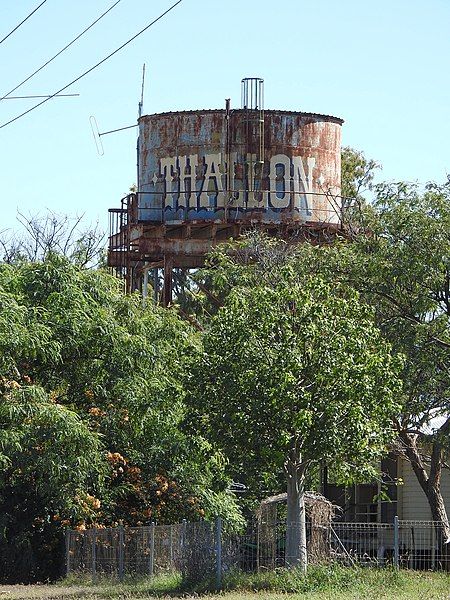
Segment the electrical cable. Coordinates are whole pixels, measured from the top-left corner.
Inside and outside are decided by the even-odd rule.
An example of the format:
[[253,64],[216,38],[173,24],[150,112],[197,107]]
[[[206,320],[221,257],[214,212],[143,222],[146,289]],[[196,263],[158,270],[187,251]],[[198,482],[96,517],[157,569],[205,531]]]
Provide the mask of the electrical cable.
[[102,64],[121,50],[147,30],[153,25],[161,19],[184,0],[178,0],[165,11],[145,27],[119,47],[93,66],[79,76],[47,98],[20,114],[6,122],[0,125],[0,129],[1,129],[14,122],[20,118],[31,112],[81,79]]
[[3,96],[0,99],[2,101],[28,81],[43,69],[66,50],[79,39],[97,23],[113,9],[122,0],[118,0],[111,6],[93,22],[71,41],[40,67],[25,79]]
[[2,43],[8,38],[23,24],[48,0],[44,0],[24,19],[9,33],[2,39],[0,40],[0,44]]
[[4,99],[7,99],[5,100],[22,99],[39,98],[60,97],[72,97],[81,95],[78,93],[73,93],[71,94],[60,94],[56,96],[44,95],[35,95],[15,96],[10,96]]

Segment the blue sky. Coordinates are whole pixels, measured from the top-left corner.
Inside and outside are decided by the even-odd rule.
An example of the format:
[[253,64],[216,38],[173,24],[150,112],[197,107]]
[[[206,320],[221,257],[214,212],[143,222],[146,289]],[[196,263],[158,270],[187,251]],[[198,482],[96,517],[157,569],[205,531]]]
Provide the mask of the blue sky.
[[[70,215],[85,214],[85,219],[107,228],[107,207],[119,206],[120,198],[136,180],[136,129],[103,137],[105,156],[97,156],[88,116],[95,115],[101,132],[135,123],[140,94],[142,65],[146,63],[144,114],[174,110],[223,107],[225,98],[230,97],[235,107],[240,105],[240,78],[253,75],[265,78],[265,108],[296,110],[329,114],[344,118],[343,143],[359,149],[384,164],[378,180],[443,181],[450,172],[450,85],[449,68],[450,46],[450,0],[311,1],[293,0],[184,0],[178,7],[116,56],[66,91],[81,94],[76,98],[54,99],[0,131],[0,177],[2,200],[0,231],[16,226],[17,209],[26,214],[44,213],[46,209]],[[0,47],[0,97],[30,74],[109,7],[115,0],[49,0]],[[53,93],[107,55],[166,9],[172,1],[121,0],[117,7],[64,54],[15,93],[19,95]],[[0,39],[39,4],[41,0],[0,0]],[[4,100],[0,102],[0,125],[33,105],[33,100]]]

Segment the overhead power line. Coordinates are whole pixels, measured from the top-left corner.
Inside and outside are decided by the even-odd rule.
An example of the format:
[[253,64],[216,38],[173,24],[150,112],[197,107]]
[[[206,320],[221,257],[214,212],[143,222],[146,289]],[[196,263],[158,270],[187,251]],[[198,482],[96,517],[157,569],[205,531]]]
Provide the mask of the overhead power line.
[[78,96],[81,94],[77,93],[70,93],[72,94],[68,94],[46,95],[36,95],[14,96],[10,96],[4,99],[7,99],[5,100],[24,99],[36,98],[65,97],[71,97]]
[[96,64],[84,72],[79,76],[47,98],[20,114],[6,122],[0,125],[0,129],[1,129],[12,123],[41,106],[55,96],[66,90],[69,87],[81,79],[108,60],[133,41],[161,19],[184,0],[178,0],[155,19],[131,38]]
[[112,5],[102,14],[86,28],[65,46],[52,57],[25,79],[8,92],[2,97],[1,96],[0,101],[3,100],[27,82],[59,56],[79,39],[96,24],[114,8],[122,0],[118,0]]
[[2,39],[0,40],[0,44],[2,43],[8,38],[23,24],[48,0],[44,0],[24,19],[9,33]]

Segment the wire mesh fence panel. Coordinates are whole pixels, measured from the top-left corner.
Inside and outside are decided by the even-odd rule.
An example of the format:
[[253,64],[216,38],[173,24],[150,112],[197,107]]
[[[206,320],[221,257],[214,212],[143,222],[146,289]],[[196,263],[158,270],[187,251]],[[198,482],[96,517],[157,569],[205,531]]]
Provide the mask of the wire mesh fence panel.
[[[253,522],[243,534],[220,533],[215,524],[203,521],[195,523],[184,522],[173,525],[153,525],[142,527],[95,529],[83,531],[67,531],[66,544],[67,573],[83,573],[95,576],[103,574],[121,579],[127,574],[134,574],[151,576],[163,573],[179,572],[187,579],[196,581],[233,570],[256,572],[272,570],[285,565],[286,526],[284,522],[275,523],[270,527]],[[400,521],[396,519],[394,524],[334,522],[328,525],[307,522],[307,541],[308,559],[311,564],[334,561],[349,565],[385,566],[392,565],[404,568],[427,570],[450,570],[450,545],[446,541],[442,523],[427,521]]]
[[123,536],[123,550],[123,574],[150,575],[151,562],[150,553],[151,549],[150,538],[150,527],[132,527],[124,529]]
[[388,564],[393,564],[394,533],[393,524],[369,523],[344,523],[340,522],[331,524],[329,533],[330,553],[330,558],[346,564],[354,564],[375,565],[380,566]]
[[72,531],[70,530],[66,532],[68,539],[66,543],[67,547],[66,562],[66,567],[67,573],[74,573],[72,572],[81,573],[85,572],[90,568],[91,560],[91,546],[89,543],[88,537],[84,532]]
[[214,526],[208,522],[190,523],[183,522],[182,524],[123,528],[92,529],[85,531],[67,531],[66,550],[67,572],[116,575],[120,578],[126,574],[152,575],[171,572],[181,572],[187,576],[208,575],[215,571],[215,559]]
[[183,574],[185,578],[192,580],[200,580],[206,577],[210,577],[214,574],[216,567],[216,550],[214,525],[205,521],[194,523],[184,523],[180,539],[181,545],[180,552],[179,569]]
[[285,528],[285,524],[275,521],[273,524],[268,520],[261,519],[257,524],[257,528],[254,534],[257,548],[256,557],[256,566],[258,571],[265,570],[272,570],[284,564]]
[[155,527],[155,540],[154,544],[155,550],[155,563],[154,570],[155,574],[166,572],[171,572],[179,570],[180,537],[181,533],[179,525],[161,525]]
[[249,530],[244,534],[229,534],[225,536],[222,541],[222,566],[224,572],[240,570],[247,572],[252,572],[257,570],[258,559],[257,554],[257,538],[255,530]]
[[222,544],[222,560],[224,571],[234,570],[238,569],[247,572],[255,572],[271,570],[284,565],[284,550],[285,528],[276,524],[268,526],[264,523],[259,522],[255,522],[250,524],[246,531],[241,534],[227,534],[223,537]]
[[118,575],[119,556],[120,548],[119,550],[120,532],[118,529],[109,528],[107,529],[95,529],[85,533],[86,537],[91,539],[92,548],[90,557],[91,559],[89,571],[95,574]]
[[443,524],[439,522],[427,521],[407,521],[403,520],[399,522],[399,552],[400,566],[411,569],[426,570],[450,570],[450,544],[445,544],[445,535]]
[[330,528],[330,540],[331,558],[347,563],[374,564],[381,566],[395,564],[395,557],[397,553],[399,567],[420,570],[450,570],[450,545],[445,543],[445,537],[443,524],[439,522],[427,521],[411,521],[399,520],[397,542],[394,524],[374,523],[334,523]]

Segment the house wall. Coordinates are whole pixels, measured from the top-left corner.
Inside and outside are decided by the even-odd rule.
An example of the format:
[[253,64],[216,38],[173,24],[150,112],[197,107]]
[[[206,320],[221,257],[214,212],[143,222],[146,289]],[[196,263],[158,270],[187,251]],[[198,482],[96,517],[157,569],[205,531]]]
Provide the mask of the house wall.
[[[398,458],[398,477],[403,480],[403,485],[398,486],[398,515],[400,519],[409,520],[431,520],[431,513],[426,496],[419,484],[409,461],[403,458]],[[448,515],[450,513],[450,469],[443,469],[441,481],[441,489]]]
[[[326,487],[321,488],[325,497],[341,508],[339,515],[340,520],[351,522],[373,522],[392,523],[395,513],[402,520],[431,521],[431,513],[426,496],[420,486],[409,461],[402,457],[396,458],[391,455],[388,459],[384,459],[380,466],[380,470],[383,474],[383,492],[390,497],[391,501],[386,500],[380,496],[377,501],[376,496],[381,490],[380,483],[362,484],[346,487],[327,483]],[[442,469],[441,488],[448,516],[450,516],[450,469]],[[397,478],[403,480],[403,485],[396,485]]]

